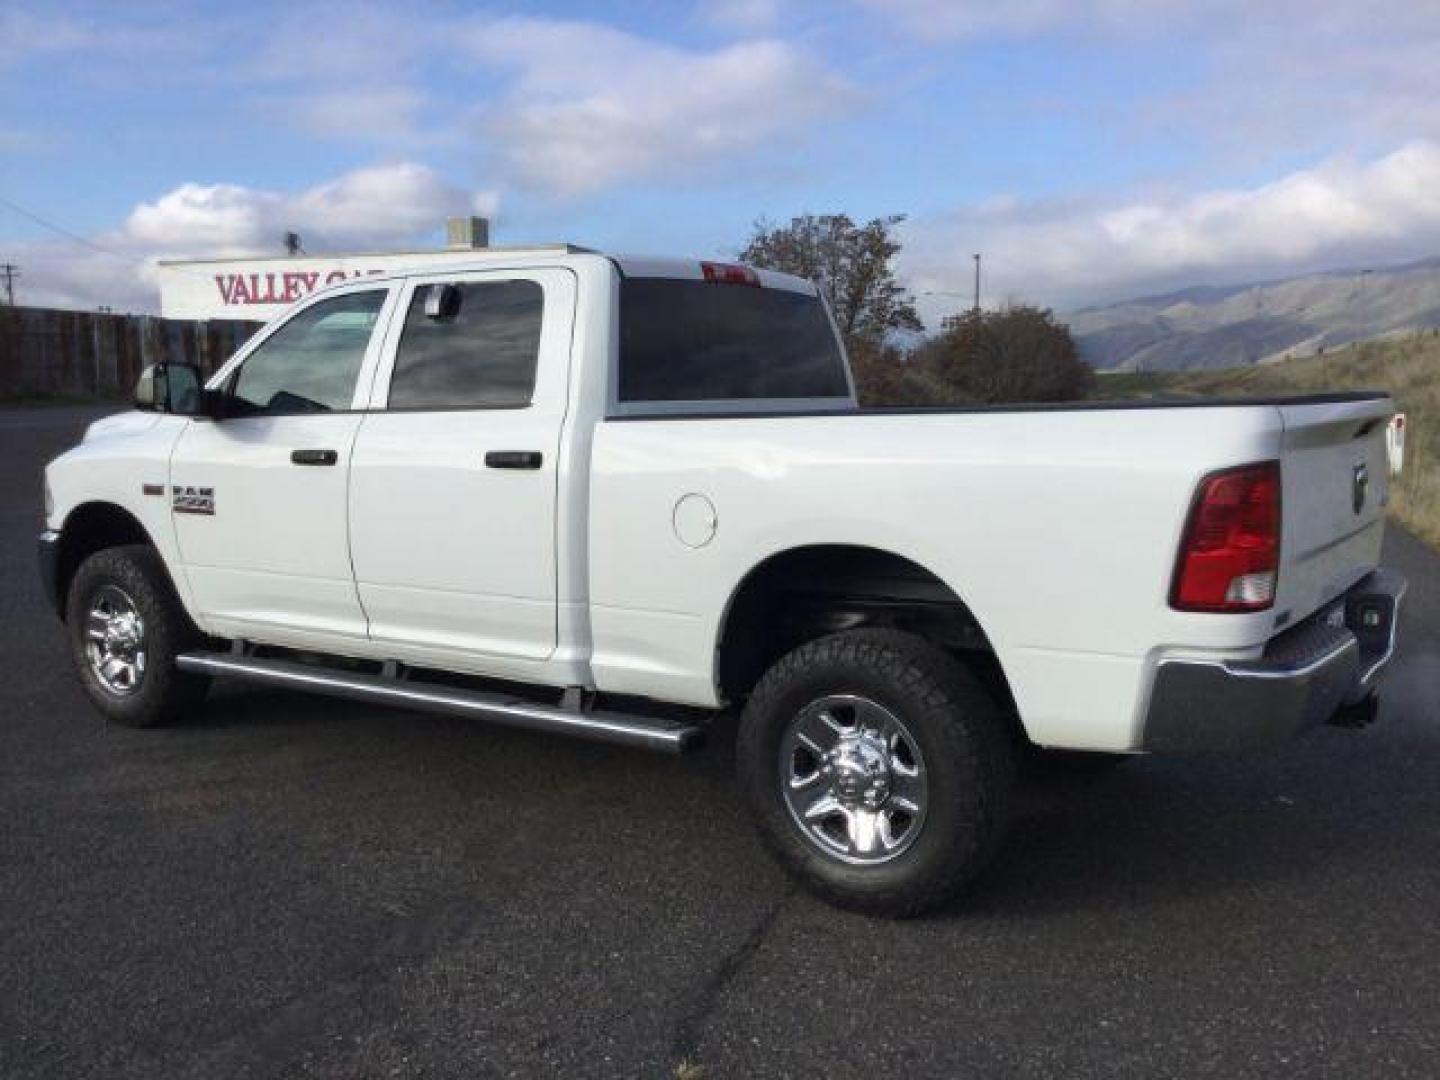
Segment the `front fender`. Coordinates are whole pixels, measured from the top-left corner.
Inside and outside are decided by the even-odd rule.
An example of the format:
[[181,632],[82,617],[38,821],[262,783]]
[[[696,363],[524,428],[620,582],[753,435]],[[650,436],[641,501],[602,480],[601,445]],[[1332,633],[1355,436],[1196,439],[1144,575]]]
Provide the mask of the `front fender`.
[[91,426],[82,442],[50,462],[45,471],[51,503],[46,521],[49,530],[62,534],[75,512],[88,505],[105,504],[116,507],[137,521],[167,566],[183,604],[194,617],[194,607],[177,545],[169,498],[170,455],[189,421],[181,417],[132,412],[102,419]]

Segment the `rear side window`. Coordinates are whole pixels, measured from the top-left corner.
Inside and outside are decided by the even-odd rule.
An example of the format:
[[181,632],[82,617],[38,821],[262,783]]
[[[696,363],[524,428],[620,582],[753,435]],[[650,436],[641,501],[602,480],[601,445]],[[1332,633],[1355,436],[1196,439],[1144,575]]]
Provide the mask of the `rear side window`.
[[431,291],[445,286],[433,285],[415,289],[396,354],[388,400],[390,409],[451,410],[529,406],[533,394],[543,315],[543,290],[539,284],[528,279],[451,285],[457,295],[448,300],[441,318],[427,317],[426,304]]
[[621,403],[809,398],[848,399],[850,392],[843,357],[820,299],[788,290],[663,278],[626,278],[621,286],[618,398]]

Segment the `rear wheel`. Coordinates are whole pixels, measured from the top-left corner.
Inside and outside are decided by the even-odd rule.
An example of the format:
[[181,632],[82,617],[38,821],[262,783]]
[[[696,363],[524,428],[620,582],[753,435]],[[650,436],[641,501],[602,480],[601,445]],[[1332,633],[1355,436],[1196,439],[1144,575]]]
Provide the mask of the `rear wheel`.
[[761,680],[744,711],[737,747],[739,778],[766,842],[790,871],[820,896],[846,907],[888,916],[911,916],[946,902],[985,865],[999,844],[1006,821],[1012,776],[1010,740],[1000,713],[978,680],[948,654],[914,636],[892,631],[860,629],[809,642],[780,660]]
[[209,679],[177,670],[175,656],[200,642],[200,635],[184,611],[156,551],[142,544],[105,549],[87,558],[76,571],[67,599],[67,622],[74,661],[81,683],[93,704],[109,719],[128,726],[146,727],[174,719],[204,699]]

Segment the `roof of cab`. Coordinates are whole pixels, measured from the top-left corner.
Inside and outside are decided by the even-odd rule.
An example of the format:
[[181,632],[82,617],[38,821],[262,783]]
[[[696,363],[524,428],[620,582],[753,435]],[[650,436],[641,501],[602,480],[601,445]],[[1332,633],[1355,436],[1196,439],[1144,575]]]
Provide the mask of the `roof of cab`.
[[706,280],[704,266],[744,266],[755,273],[761,286],[803,293],[809,295],[818,295],[818,290],[814,283],[794,275],[721,260],[706,260],[691,258],[626,255],[612,255],[611,258],[625,276],[671,278],[686,280]]
[[[572,244],[552,244],[475,249],[473,257],[437,265],[418,265],[399,268],[392,272],[367,279],[373,281],[414,276],[482,270],[499,263],[512,263],[518,258],[532,258],[550,263],[562,263],[575,256],[604,258],[614,264],[624,276],[704,281],[706,265],[730,266],[743,265],[719,260],[663,256],[612,254]],[[814,283],[793,275],[755,267],[746,267],[754,272],[761,286],[818,296],[818,290]]]

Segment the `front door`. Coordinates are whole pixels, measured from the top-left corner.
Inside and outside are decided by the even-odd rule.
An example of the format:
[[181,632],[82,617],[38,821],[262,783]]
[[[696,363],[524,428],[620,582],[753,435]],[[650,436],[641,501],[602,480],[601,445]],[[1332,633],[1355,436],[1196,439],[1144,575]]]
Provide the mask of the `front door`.
[[366,625],[350,566],[347,535],[347,488],[351,456],[379,340],[376,332],[389,292],[386,288],[356,288],[313,301],[263,337],[227,378],[222,420],[192,420],[178,443],[171,462],[171,498],[178,545],[195,602],[209,630],[224,636],[255,637],[282,644],[334,644],[336,639],[366,639]]
[[400,299],[368,412],[357,434],[350,484],[351,553],[361,602],[370,621],[370,636],[400,658],[491,673],[514,670],[507,661],[543,661],[555,650],[557,633],[556,499],[560,441],[565,412],[576,285],[571,271],[554,268],[414,278]]

